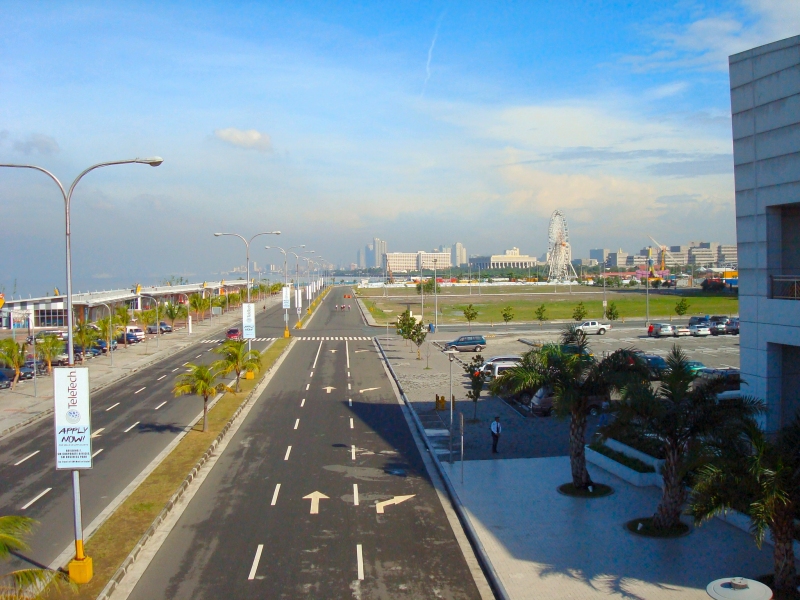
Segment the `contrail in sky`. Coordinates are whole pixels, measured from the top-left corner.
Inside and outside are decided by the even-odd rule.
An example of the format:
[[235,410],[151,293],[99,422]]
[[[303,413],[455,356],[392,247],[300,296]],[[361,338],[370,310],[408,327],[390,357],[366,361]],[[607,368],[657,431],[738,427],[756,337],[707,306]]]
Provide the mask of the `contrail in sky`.
[[434,47],[437,40],[440,26],[445,13],[443,12],[439,18],[436,26],[433,38],[431,44],[429,48],[427,61],[426,66],[426,76],[423,85],[421,96],[424,96],[427,84],[430,78],[431,74],[431,69],[430,69]]

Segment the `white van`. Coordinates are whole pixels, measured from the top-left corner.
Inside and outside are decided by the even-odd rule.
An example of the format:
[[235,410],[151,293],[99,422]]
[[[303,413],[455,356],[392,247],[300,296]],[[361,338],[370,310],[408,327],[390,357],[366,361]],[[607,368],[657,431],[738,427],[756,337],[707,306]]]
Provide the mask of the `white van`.
[[145,333],[140,327],[136,326],[126,326],[126,333],[130,333],[134,334],[139,341],[142,341],[145,337]]

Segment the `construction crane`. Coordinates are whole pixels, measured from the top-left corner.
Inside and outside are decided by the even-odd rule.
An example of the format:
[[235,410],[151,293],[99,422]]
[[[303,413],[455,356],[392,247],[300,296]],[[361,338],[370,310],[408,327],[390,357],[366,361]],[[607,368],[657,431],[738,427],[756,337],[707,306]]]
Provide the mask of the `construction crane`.
[[652,236],[648,236],[656,246],[660,249],[661,253],[661,259],[660,270],[664,271],[666,267],[665,264],[665,258],[668,254],[675,263],[677,265],[679,264],[673,255],[667,250],[667,246],[661,244],[655,240]]

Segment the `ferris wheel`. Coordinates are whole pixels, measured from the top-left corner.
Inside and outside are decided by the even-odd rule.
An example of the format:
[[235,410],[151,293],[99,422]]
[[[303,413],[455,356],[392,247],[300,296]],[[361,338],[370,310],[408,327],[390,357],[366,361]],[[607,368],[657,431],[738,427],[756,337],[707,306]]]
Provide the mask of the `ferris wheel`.
[[576,279],[577,275],[571,262],[571,250],[568,229],[564,214],[559,210],[555,210],[551,217],[548,230],[548,263],[549,269],[548,282],[561,282]]

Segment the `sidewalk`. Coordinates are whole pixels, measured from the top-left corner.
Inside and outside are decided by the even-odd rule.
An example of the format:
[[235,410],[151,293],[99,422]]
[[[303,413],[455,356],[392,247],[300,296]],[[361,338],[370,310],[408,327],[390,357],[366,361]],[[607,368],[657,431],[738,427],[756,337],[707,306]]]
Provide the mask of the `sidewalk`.
[[[241,310],[237,308],[211,320],[207,319],[199,323],[193,323],[193,331],[191,335],[187,335],[185,328],[180,327],[174,332],[160,336],[157,349],[155,336],[151,335],[146,336],[147,341],[126,347],[120,343],[113,355],[113,367],[110,366],[110,356],[106,354],[86,361],[84,366],[88,367],[90,380],[91,391],[95,392],[181,350],[206,338],[218,334],[220,330],[241,322]],[[13,392],[9,389],[0,391],[0,438],[29,423],[45,417],[52,412],[53,393],[51,376],[39,376],[36,381],[37,395],[34,396],[34,380],[20,381]],[[281,300],[274,298],[266,303],[270,307]]]
[[[659,540],[636,536],[622,527],[627,520],[653,514],[661,494],[657,488],[637,488],[591,464],[589,469],[594,480],[612,485],[616,493],[608,497],[589,501],[562,496],[555,488],[571,479],[568,452],[568,420],[525,417],[486,391],[477,406],[477,422],[470,423],[476,405],[464,399],[468,382],[459,363],[453,362],[456,425],[459,411],[465,414],[464,485],[457,450],[453,466],[449,465],[448,437],[449,411],[434,411],[434,394],[449,395],[449,358],[433,348],[428,358],[423,345],[422,360],[416,361],[416,348],[393,335],[390,341],[378,336],[405,393],[415,409],[493,565],[510,597],[516,600],[540,598],[677,600],[687,598],[706,599],[705,587],[710,581],[727,576],[755,577],[772,571],[772,547],[765,544],[760,552],[749,534],[715,518],[681,539]],[[491,455],[490,422],[499,414],[503,428],[499,455]],[[515,340],[507,340],[495,353],[523,351],[528,347]],[[587,439],[592,435],[597,421],[590,418]],[[466,352],[458,357],[467,362],[474,356]]]

